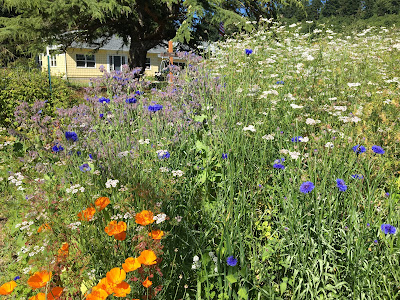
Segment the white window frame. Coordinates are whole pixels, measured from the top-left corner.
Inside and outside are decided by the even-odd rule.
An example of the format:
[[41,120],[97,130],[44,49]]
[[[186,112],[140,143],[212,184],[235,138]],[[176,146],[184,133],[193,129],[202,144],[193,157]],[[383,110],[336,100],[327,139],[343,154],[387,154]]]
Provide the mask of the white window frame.
[[128,60],[126,55],[110,53],[108,53],[107,56],[108,67],[108,71],[110,72],[115,70],[114,67],[113,60],[114,62],[114,57],[117,56],[121,57],[121,71],[122,69],[122,65],[127,64],[127,62]]
[[[76,68],[87,68],[92,69],[96,68],[96,58],[95,54],[82,54],[78,53],[75,55],[76,63]],[[84,61],[85,62],[85,66],[78,66],[78,61],[82,62]],[[85,60],[81,59],[78,60],[78,55],[83,55]],[[88,66],[88,62],[94,62],[94,66]],[[93,59],[88,59],[88,57],[93,57]]]

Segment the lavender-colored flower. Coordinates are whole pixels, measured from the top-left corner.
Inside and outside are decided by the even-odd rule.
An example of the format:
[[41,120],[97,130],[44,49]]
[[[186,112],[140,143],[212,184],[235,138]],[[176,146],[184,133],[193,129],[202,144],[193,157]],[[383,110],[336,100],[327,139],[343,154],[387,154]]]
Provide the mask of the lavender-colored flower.
[[293,142],[300,142],[303,137],[301,136],[297,136],[295,137],[294,137],[290,140]]
[[151,112],[155,112],[160,110],[164,107],[163,106],[159,104],[154,104],[156,105],[152,105],[148,106],[148,110]]
[[386,192],[385,195],[385,197],[389,197],[390,195],[390,193]]
[[86,163],[82,164],[84,165],[79,166],[79,169],[83,172],[89,171],[91,170],[90,166]]
[[67,132],[69,131],[65,132],[65,136],[67,140],[72,140],[74,142],[78,140],[78,137],[76,133],[74,132]]
[[252,54],[253,52],[253,50],[251,49],[245,49],[245,54],[248,55]]
[[227,159],[228,157],[228,153],[223,153],[222,155],[222,159]]
[[396,232],[396,227],[393,226],[389,224],[382,224],[381,226],[381,230],[385,233],[383,234],[395,234]]
[[377,154],[384,154],[385,152],[380,146],[374,145],[372,147],[372,151]]
[[110,103],[110,99],[103,97],[102,97],[98,99],[98,102],[101,103]]
[[353,147],[352,146],[352,150],[357,154],[363,153],[366,152],[366,148],[363,146],[357,145]]
[[309,181],[305,182],[303,182],[300,187],[300,192],[301,192],[305,194],[306,194],[312,191],[314,188],[315,187],[313,183]]
[[230,256],[227,258],[227,262],[228,266],[232,266],[233,267],[237,265],[238,260],[233,257],[235,256]]
[[347,186],[344,181],[343,179],[338,179],[336,180],[337,184],[337,186],[341,192],[342,190],[343,192],[347,190]]

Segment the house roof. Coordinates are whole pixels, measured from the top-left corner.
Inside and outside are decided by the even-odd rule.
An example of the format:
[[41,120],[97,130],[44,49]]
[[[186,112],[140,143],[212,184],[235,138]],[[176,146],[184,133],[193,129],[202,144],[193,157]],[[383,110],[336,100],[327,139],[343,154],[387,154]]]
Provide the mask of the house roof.
[[[99,48],[99,50],[103,50],[122,51],[129,51],[129,47],[128,45],[124,45],[123,40],[122,38],[115,36],[113,36],[106,44]],[[94,44],[83,43],[73,42],[70,47],[74,48],[89,49],[96,49],[96,45]],[[148,53],[162,53],[166,51],[167,46],[161,45],[159,45],[149,50]],[[100,43],[100,40],[97,41]]]

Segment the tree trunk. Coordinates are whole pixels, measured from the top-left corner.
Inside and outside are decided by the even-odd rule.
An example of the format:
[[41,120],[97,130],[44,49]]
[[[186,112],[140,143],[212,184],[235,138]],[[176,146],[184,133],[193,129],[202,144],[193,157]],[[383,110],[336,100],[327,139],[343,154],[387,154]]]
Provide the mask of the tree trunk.
[[128,61],[129,67],[132,69],[137,67],[141,67],[140,74],[143,74],[145,70],[146,64],[146,59],[147,51],[151,49],[153,47],[150,47],[144,43],[142,42],[136,41],[131,38]]

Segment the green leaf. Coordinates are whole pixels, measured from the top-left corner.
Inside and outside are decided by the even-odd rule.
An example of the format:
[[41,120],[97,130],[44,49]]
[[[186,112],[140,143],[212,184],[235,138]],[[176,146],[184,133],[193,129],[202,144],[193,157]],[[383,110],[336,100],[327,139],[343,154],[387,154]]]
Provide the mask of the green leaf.
[[247,290],[244,288],[240,288],[238,292],[238,297],[239,295],[240,299],[244,299],[247,300],[248,298]]
[[226,276],[226,279],[232,284],[237,282],[238,280],[237,275],[231,274],[230,274]]
[[202,122],[208,117],[205,115],[199,115],[201,116],[196,116],[194,117],[194,121],[198,122]]
[[285,281],[281,283],[280,286],[280,291],[281,295],[286,291],[287,287],[287,283]]

